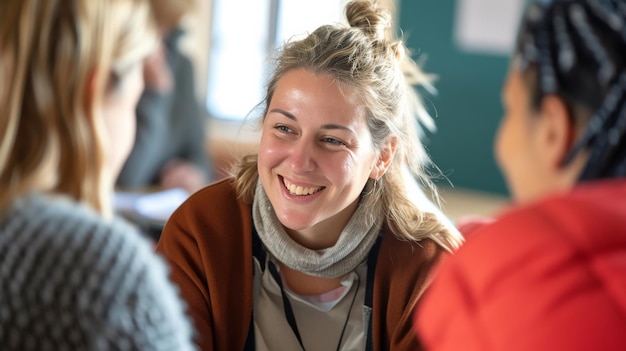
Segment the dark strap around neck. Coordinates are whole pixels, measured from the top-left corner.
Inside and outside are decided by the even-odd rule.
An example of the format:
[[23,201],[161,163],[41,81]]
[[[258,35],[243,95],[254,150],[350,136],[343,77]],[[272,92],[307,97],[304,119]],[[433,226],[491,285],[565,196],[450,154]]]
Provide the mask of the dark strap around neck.
[[[379,235],[374,245],[369,252],[367,260],[367,269],[366,286],[364,306],[373,310],[373,293],[375,270],[382,237],[383,236]],[[265,271],[266,254],[259,236],[254,227],[252,233],[252,242],[253,256],[260,264],[262,271]],[[247,339],[244,347],[244,351],[255,351],[255,341],[254,314],[252,313]],[[369,317],[366,328],[366,351],[374,351],[373,340],[372,315]],[[303,350],[304,348],[299,333],[296,336]],[[270,267],[270,272],[278,282],[282,285],[282,280],[276,279]],[[283,294],[283,305],[286,297]],[[295,326],[295,318],[294,323]]]
[[364,306],[372,310],[372,314],[367,322],[366,331],[366,351],[374,351],[373,342],[373,328],[372,324],[373,314],[373,302],[374,280],[376,267],[382,236],[379,235],[368,256],[367,263],[367,273]]
[[284,290],[281,276],[278,272],[276,267],[273,262],[269,262],[268,266],[271,274],[274,279],[280,288],[283,305],[284,313],[286,319],[289,325],[297,339],[303,351],[305,350],[303,342],[295,319],[295,315],[293,309],[289,300]]
[[[252,242],[253,262],[252,260],[253,268],[253,272],[255,272],[255,267],[254,259],[261,263],[260,266],[263,271],[265,270],[265,262],[266,254],[261,240],[257,233],[255,228],[253,226],[252,233]],[[246,340],[243,351],[255,351],[256,347],[255,337],[254,316],[254,307],[253,305],[247,339]],[[254,296],[253,299],[254,302]]]

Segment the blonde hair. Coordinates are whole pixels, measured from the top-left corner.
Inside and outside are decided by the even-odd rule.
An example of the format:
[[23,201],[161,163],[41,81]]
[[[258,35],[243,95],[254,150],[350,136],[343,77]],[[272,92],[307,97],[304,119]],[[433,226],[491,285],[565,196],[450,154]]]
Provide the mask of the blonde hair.
[[[394,137],[397,141],[397,150],[389,169],[381,178],[375,181],[370,179],[363,205],[368,209],[368,215],[373,222],[383,214],[387,225],[402,240],[417,240],[431,238],[445,248],[452,251],[460,246],[462,239],[459,233],[442,222],[433,214],[420,211],[411,200],[403,174],[403,168],[408,167],[413,175],[437,197],[436,190],[426,170],[432,164],[420,140],[418,132],[423,127],[434,128],[434,123],[412,85],[431,87],[431,77],[423,72],[409,56],[403,41],[387,38],[391,20],[388,12],[377,6],[375,2],[364,0],[350,1],[346,6],[346,16],[350,26],[334,25],[321,26],[304,39],[287,43],[280,53],[275,70],[268,84],[265,100],[265,110],[269,105],[278,82],[287,71],[303,68],[319,74],[328,74],[340,84],[349,87],[360,96],[368,111],[368,124],[376,149],[380,150]],[[236,187],[245,201],[251,201],[258,176],[256,156],[248,156],[241,161],[237,168]]]
[[0,2],[0,121],[0,209],[4,209],[17,197],[33,191],[63,194],[90,205],[105,216],[111,213],[110,198],[112,182],[104,171],[107,158],[107,143],[104,122],[98,112],[105,94],[117,88],[129,71],[143,60],[156,45],[156,33],[147,0],[65,0],[53,1],[31,0],[9,0]]

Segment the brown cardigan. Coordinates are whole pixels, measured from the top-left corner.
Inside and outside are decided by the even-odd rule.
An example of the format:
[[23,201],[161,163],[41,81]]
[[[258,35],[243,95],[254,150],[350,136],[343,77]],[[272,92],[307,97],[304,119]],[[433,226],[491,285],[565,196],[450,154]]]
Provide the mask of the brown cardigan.
[[[211,185],[192,195],[171,217],[165,227],[157,246],[157,251],[164,255],[170,263],[173,281],[180,286],[182,295],[188,304],[189,312],[195,323],[198,344],[201,350],[243,350],[247,338],[253,309],[253,268],[252,235],[253,231],[251,207],[238,198],[230,178]],[[391,232],[384,232],[379,251],[374,278],[372,323],[374,350],[417,350],[422,349],[412,330],[412,312],[430,279],[431,268],[441,259],[445,251],[431,240],[424,240],[418,243],[398,240]]]

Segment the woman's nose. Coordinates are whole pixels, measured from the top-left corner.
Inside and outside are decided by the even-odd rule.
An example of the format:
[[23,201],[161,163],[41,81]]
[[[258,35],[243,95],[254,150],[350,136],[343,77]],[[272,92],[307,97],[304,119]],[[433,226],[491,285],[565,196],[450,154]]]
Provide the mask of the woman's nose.
[[291,145],[292,149],[289,156],[289,164],[291,168],[294,173],[303,173],[311,171],[315,169],[315,149],[311,142],[309,142],[303,139],[300,139],[295,143]]

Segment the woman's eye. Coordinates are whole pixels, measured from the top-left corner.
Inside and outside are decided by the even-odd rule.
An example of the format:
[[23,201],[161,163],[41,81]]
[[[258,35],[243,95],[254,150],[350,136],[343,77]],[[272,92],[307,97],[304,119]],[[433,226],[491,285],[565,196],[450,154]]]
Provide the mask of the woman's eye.
[[330,144],[334,146],[343,146],[346,144],[341,141],[340,140],[328,137],[322,139],[323,142]]
[[293,131],[294,130],[286,126],[282,125],[278,125],[274,127],[276,128],[275,129],[281,132],[286,133],[292,133]]

